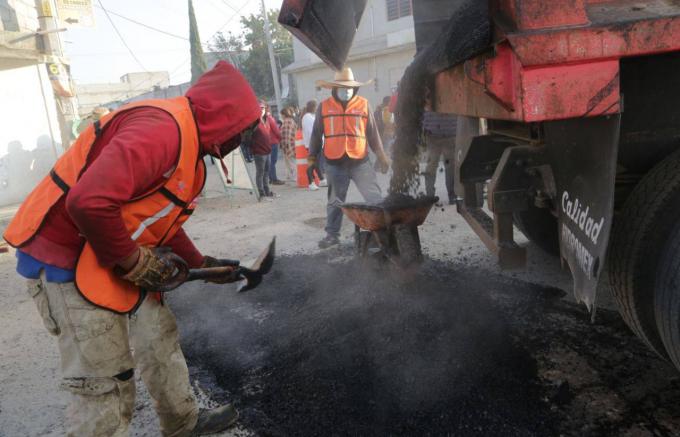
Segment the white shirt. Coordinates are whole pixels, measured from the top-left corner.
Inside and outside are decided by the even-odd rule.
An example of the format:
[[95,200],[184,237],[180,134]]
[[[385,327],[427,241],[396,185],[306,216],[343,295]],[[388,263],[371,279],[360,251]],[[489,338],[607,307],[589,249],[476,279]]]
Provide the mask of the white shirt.
[[303,116],[302,121],[302,128],[303,140],[305,147],[309,150],[314,125],[315,121],[315,114],[308,113]]

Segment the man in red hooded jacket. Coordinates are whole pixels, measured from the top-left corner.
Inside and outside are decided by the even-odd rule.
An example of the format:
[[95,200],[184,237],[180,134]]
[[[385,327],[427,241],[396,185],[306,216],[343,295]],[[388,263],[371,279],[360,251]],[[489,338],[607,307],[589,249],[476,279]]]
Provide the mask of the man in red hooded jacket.
[[[95,306],[74,284],[78,262],[85,244],[92,248],[100,266],[117,272],[119,276],[143,288],[162,287],[175,267],[171,256],[137,243],[124,220],[126,206],[147,196],[165,184],[175,172],[187,146],[183,130],[198,131],[191,145],[191,152],[201,160],[206,154],[221,158],[237,147],[256,128],[260,113],[259,103],[246,79],[228,63],[222,62],[198,80],[178,103],[190,107],[184,127],[159,104],[138,105],[115,112],[97,134],[76,183],[69,187],[47,213],[35,234],[17,249],[18,272],[28,279],[29,291],[49,332],[58,337],[63,380],[61,386],[72,394],[66,416],[67,434],[75,436],[126,436],[134,407],[134,370],[136,366],[149,391],[160,420],[162,434],[166,436],[199,435],[218,432],[234,423],[239,415],[231,405],[199,412],[189,381],[187,366],[178,342],[178,334],[174,316],[156,293],[142,294],[137,306],[126,314]],[[170,239],[161,241],[191,267],[219,265],[219,260],[203,256],[180,227]],[[232,273],[215,281],[223,284],[237,280]],[[140,229],[159,218],[157,214],[143,221]]]

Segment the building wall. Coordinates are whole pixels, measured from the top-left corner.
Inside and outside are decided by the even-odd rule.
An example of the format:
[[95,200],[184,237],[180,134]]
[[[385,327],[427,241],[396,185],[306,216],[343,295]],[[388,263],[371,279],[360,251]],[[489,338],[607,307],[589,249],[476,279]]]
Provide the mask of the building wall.
[[[375,82],[360,89],[360,94],[368,99],[373,109],[382,101],[383,97],[391,95],[396,88],[398,82],[401,78],[405,69],[410,63],[415,53],[415,49],[360,60],[348,62],[348,66],[353,70],[356,80],[363,82],[370,78],[378,78]],[[316,99],[320,101],[330,96],[330,90],[315,86],[318,79],[329,80],[333,78],[333,72],[324,65],[310,70],[307,70],[294,74],[299,102],[302,108],[309,99]]]
[[76,84],[76,91],[79,101],[79,112],[82,118],[89,115],[96,106],[107,106],[116,102],[125,101],[153,90],[167,88],[170,82],[168,72],[150,72],[148,73],[129,73],[121,77],[121,82],[117,83],[81,84]]
[[37,11],[35,7],[35,0],[0,0],[0,30],[17,32],[22,31],[34,31],[38,29],[39,25],[37,15]]
[[[387,5],[385,0],[369,0],[350,51],[347,64],[353,71],[356,79],[363,82],[373,79],[375,83],[361,88],[360,93],[368,99],[373,107],[380,103],[384,97],[392,93],[405,70],[415,55],[415,35],[413,17],[409,16],[391,21],[387,20]],[[331,94],[328,90],[316,88],[315,82],[320,79],[328,80],[333,78],[334,72],[321,61],[312,51],[308,49],[294,37],[293,44],[295,59],[293,64],[285,68],[284,72],[292,74],[295,82],[300,106],[304,106],[305,102],[313,98],[323,100]]]
[[143,100],[154,99],[166,99],[178,97],[183,96],[187,92],[191,85],[189,82],[178,85],[173,85],[166,88],[156,89],[134,97],[121,103],[125,104],[130,102],[134,102]]

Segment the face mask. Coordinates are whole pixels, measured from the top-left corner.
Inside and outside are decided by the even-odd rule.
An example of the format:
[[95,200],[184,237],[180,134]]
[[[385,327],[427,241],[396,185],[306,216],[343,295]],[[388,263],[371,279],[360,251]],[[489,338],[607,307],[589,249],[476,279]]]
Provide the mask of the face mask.
[[220,145],[216,144],[215,143],[208,154],[218,159],[222,159],[238,147],[243,143],[249,143],[253,136],[259,125],[259,120],[257,120],[243,131],[231,138]]
[[339,88],[338,87],[337,92],[338,99],[344,102],[347,102],[353,97],[354,93],[354,89],[350,88]]

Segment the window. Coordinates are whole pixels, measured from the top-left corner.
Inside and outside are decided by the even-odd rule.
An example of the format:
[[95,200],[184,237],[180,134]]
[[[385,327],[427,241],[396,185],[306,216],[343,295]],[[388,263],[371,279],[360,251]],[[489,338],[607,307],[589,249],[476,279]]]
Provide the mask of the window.
[[404,17],[412,15],[412,0],[386,0],[388,21],[392,21]]

